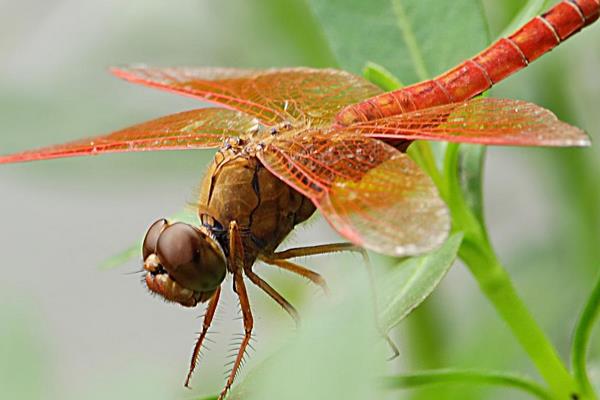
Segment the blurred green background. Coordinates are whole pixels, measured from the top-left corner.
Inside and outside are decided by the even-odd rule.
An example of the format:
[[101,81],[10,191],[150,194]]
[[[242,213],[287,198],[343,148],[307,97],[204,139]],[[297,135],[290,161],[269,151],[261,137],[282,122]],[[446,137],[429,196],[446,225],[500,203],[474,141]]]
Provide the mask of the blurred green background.
[[[232,294],[225,296],[212,338],[216,341],[197,372],[191,393],[181,387],[202,310],[185,310],[149,296],[133,272],[140,268],[137,260],[113,271],[99,271],[100,263],[136,241],[154,219],[173,214],[189,201],[211,155],[209,151],[118,155],[3,166],[0,170],[1,249],[0,308],[0,397],[14,399],[138,398],[151,399],[186,399],[217,393],[222,385],[228,347],[241,328]],[[107,66],[138,62],[156,65],[196,65],[258,67],[304,65],[320,67],[337,65],[321,27],[303,0],[208,1],[204,0],[154,1],[0,0],[0,152],[4,153],[105,132],[171,112],[197,107],[197,101],[130,85],[109,76]],[[368,333],[369,313],[363,310],[369,296],[359,258],[350,256],[308,258],[304,263],[323,273],[333,287],[334,299],[327,299],[316,288],[285,274],[260,265],[257,270],[296,303],[309,322],[299,337],[288,317],[257,290],[249,291],[257,320],[257,352],[250,357],[239,383],[258,366],[284,342],[283,362],[289,369],[288,379],[278,375],[262,386],[288,389],[272,398],[343,398],[373,398],[373,371],[406,371],[453,366],[503,369],[536,374],[528,360],[461,264],[456,265],[431,297],[393,332],[403,354],[392,363],[382,363],[379,355],[387,349]],[[563,356],[567,355],[573,324],[600,267],[600,147],[585,149],[536,149],[490,148],[485,173],[486,216],[492,238],[520,293]],[[554,111],[560,118],[583,128],[596,140],[600,137],[600,27],[593,26],[492,91],[492,95],[530,100]],[[498,389],[449,386],[390,393],[389,399],[442,399],[525,398],[521,394]],[[516,0],[486,0],[485,10],[493,38],[502,30],[524,3]],[[299,230],[287,245],[301,245],[334,241],[336,235],[318,218]],[[591,359],[600,357],[600,342],[594,341]],[[600,382],[600,370],[593,364],[592,377]],[[302,375],[302,368],[314,368],[313,375]],[[377,35],[372,36],[373,50],[380,45]],[[342,365],[349,368],[346,372],[331,373]],[[411,84],[414,77],[398,77]]]

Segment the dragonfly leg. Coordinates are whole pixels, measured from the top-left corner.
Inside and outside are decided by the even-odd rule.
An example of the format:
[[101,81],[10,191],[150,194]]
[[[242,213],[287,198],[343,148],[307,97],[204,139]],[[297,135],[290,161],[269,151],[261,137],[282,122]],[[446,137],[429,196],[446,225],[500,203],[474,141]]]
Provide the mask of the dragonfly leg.
[[286,260],[285,258],[279,258],[278,255],[280,253],[274,253],[273,255],[269,256],[262,255],[258,257],[262,261],[270,265],[276,266],[280,268],[294,273],[306,278],[315,284],[321,287],[326,294],[330,293],[325,279],[321,275],[316,272],[304,267]]
[[272,258],[279,259],[287,259],[305,256],[317,255],[324,254],[347,251],[351,251],[363,253],[364,249],[351,243],[333,243],[335,244],[330,244],[310,246],[294,248],[278,252],[273,253]]
[[219,286],[213,295],[210,300],[205,313],[202,330],[197,340],[194,348],[190,365],[188,373],[185,382],[185,387],[189,387],[190,380],[197,364],[202,345],[212,321],[215,313],[220,296],[221,289]]
[[242,270],[245,262],[244,258],[244,251],[240,229],[236,221],[231,221],[229,225],[228,231],[229,235],[229,246],[228,267],[230,272],[234,274],[238,270]]
[[239,269],[234,272],[234,290],[238,296],[242,313],[244,329],[244,336],[239,348],[231,370],[225,386],[220,395],[219,400],[223,400],[231,387],[236,376],[243,359],[252,334],[253,326],[253,317],[251,311],[246,289],[243,278],[242,270]]
[[252,282],[266,293],[286,311],[294,320],[298,326],[301,320],[297,311],[284,297],[265,281],[261,278],[249,268],[245,268],[245,273]]
[[231,221],[229,228],[229,240],[230,252],[229,256],[230,266],[234,277],[233,284],[233,288],[238,296],[243,319],[244,331],[244,336],[239,348],[235,359],[224,388],[219,396],[219,400],[223,400],[232,385],[243,359],[252,334],[253,326],[253,318],[243,276],[244,254],[239,229],[236,221]]
[[389,345],[393,353],[390,359],[394,359],[399,355],[399,351],[397,347],[383,328],[379,320],[378,299],[373,268],[366,250],[351,243],[335,243],[333,244],[319,245],[295,248],[273,253],[271,256],[261,260],[266,262],[297,273],[312,280],[310,276],[289,267],[289,264],[316,275],[324,282],[323,278],[317,273],[284,260],[298,257],[324,254],[347,251],[360,253],[367,270],[376,327],[379,333],[386,341]]

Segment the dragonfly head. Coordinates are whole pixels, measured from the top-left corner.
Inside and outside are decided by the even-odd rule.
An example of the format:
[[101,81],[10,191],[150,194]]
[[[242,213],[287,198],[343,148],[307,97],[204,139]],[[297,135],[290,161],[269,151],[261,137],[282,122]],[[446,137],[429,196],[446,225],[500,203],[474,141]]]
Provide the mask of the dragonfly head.
[[160,295],[168,301],[172,301],[191,308],[200,302],[208,301],[224,279],[226,274],[226,258],[222,248],[217,241],[209,232],[181,222],[171,223],[164,219],[160,219],[151,225],[146,234],[142,248],[144,263],[144,270],[146,270],[145,282],[149,290]]

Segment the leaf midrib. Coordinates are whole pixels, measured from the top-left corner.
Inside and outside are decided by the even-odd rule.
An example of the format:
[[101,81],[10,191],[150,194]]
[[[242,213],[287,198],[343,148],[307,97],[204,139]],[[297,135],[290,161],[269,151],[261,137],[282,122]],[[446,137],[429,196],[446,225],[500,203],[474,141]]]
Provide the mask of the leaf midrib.
[[396,22],[403,36],[419,80],[424,81],[430,79],[430,75],[423,55],[419,47],[416,36],[414,32],[413,27],[408,18],[401,0],[391,0],[392,8],[396,16]]

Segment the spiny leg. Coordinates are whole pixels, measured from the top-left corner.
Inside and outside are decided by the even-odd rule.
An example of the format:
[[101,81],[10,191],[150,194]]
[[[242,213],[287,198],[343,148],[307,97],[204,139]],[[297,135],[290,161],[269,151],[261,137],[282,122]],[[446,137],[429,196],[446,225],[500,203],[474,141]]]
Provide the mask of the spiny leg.
[[326,254],[335,252],[350,251],[355,251],[363,253],[363,249],[350,243],[339,243],[337,244],[329,244],[294,248],[279,252],[276,252],[270,255],[261,255],[260,260],[268,264],[274,265],[307,278],[315,284],[320,286],[326,294],[329,294],[329,290],[325,280],[320,274],[307,268],[286,260],[293,258],[306,256]]
[[315,284],[321,287],[325,294],[329,294],[329,290],[327,284],[325,280],[321,275],[316,272],[304,267],[286,260],[286,259],[277,257],[277,253],[272,254],[274,255],[268,256],[262,255],[258,257],[262,261],[268,264],[273,265],[297,274],[306,278]]
[[244,335],[228,378],[225,387],[219,396],[219,400],[223,400],[232,385],[244,356],[252,334],[253,326],[253,317],[251,311],[246,289],[243,279],[243,275],[241,270],[236,270],[234,274],[234,289],[239,298],[243,318],[244,330]]
[[218,302],[219,301],[221,288],[219,286],[213,295],[210,300],[206,310],[203,322],[203,327],[201,332],[196,342],[193,352],[189,370],[185,382],[185,387],[189,387],[190,380],[197,364],[201,348],[216,311]]
[[300,318],[298,313],[296,309],[279,293],[271,286],[265,281],[261,278],[249,267],[244,269],[246,276],[257,286],[265,292],[287,312],[292,318],[296,322],[296,326],[300,324]]
[[220,395],[219,400],[223,400],[232,385],[244,356],[247,347],[251,338],[253,327],[253,319],[248,298],[246,289],[243,278],[244,254],[242,243],[238,226],[236,222],[232,221],[229,227],[229,260],[234,278],[234,290],[237,294],[239,299],[243,318],[244,330],[244,335],[225,386]]
[[318,245],[294,248],[278,252],[273,253],[272,257],[278,259],[287,259],[313,255],[317,255],[347,251],[352,251],[361,253],[365,253],[364,249],[351,243],[336,243],[332,244]]
[[[377,293],[375,282],[374,273],[368,254],[365,249],[350,243],[335,243],[333,244],[319,245],[289,249],[284,251],[274,253],[270,258],[271,261],[277,260],[282,261],[291,258],[314,255],[326,254],[330,253],[348,251],[360,253],[367,270],[368,274],[370,289],[372,296],[372,304],[374,312],[376,327],[381,336],[386,340],[394,354],[389,359],[395,359],[399,354],[398,348],[380,324],[379,317]],[[266,259],[262,261],[268,262]],[[279,264],[273,263],[274,264],[279,266]],[[314,272],[309,270],[307,271]]]

